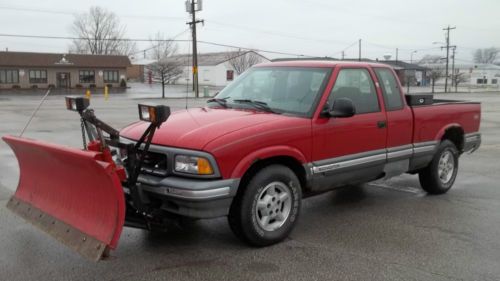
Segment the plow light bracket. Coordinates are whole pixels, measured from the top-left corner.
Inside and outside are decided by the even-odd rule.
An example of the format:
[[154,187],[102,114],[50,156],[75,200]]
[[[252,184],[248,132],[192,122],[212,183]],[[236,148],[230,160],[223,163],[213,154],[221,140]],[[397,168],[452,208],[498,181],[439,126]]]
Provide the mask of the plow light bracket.
[[66,96],[65,99],[66,102],[66,106],[68,110],[81,112],[87,108],[90,104],[90,100],[84,97],[70,96]]
[[139,116],[140,120],[153,123],[154,124],[158,127],[164,122],[167,120],[170,114],[170,107],[163,105],[138,104],[139,114]]

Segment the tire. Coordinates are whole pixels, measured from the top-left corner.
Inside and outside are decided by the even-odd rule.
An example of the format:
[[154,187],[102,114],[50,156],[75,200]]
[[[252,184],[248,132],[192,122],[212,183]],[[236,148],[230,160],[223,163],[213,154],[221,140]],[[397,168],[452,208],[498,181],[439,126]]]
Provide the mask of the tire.
[[430,194],[442,194],[447,192],[453,185],[458,171],[459,153],[455,145],[450,140],[443,140],[440,144],[430,164],[419,172],[419,180],[422,188]]
[[300,183],[297,177],[293,171],[287,167],[280,165],[270,165],[257,172],[249,181],[245,186],[240,186],[241,190],[233,201],[229,212],[228,221],[233,232],[238,238],[247,243],[254,246],[268,246],[279,242],[285,239],[292,230],[297,221],[300,210],[301,200],[302,195]]

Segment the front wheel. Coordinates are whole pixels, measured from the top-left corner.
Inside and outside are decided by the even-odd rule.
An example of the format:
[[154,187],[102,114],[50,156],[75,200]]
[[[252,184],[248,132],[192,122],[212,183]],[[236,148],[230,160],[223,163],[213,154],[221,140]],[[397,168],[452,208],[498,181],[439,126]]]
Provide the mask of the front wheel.
[[419,173],[419,180],[422,188],[427,192],[431,194],[442,194],[447,192],[453,185],[457,175],[458,170],[459,154],[455,145],[450,140],[443,140],[440,144],[433,159],[429,165],[421,171]]
[[301,188],[299,180],[293,171],[286,167],[281,165],[272,165],[264,168],[255,174],[246,186],[240,186],[244,189],[234,200],[231,207],[228,218],[229,224],[232,230],[238,238],[254,246],[267,246],[281,241],[287,237],[293,228],[297,220],[299,213],[301,201]]

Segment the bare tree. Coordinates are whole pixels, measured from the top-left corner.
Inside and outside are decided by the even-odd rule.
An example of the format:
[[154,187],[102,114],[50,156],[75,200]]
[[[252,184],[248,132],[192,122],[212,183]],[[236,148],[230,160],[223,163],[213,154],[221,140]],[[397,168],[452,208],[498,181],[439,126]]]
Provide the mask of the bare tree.
[[246,70],[252,66],[259,63],[263,61],[262,57],[258,54],[253,51],[244,51],[240,49],[238,51],[232,52],[227,52],[226,58],[231,66],[238,75],[242,74]]
[[76,16],[71,29],[73,33],[78,39],[73,40],[72,46],[70,46],[70,52],[86,54],[111,55],[129,55],[136,50],[135,42],[124,39],[125,31],[125,26],[121,25],[118,17],[112,12],[100,7],[94,6],[86,13]]
[[468,80],[468,79],[465,75],[465,73],[456,72],[456,73],[452,75],[452,80],[455,86],[455,92],[458,92],[458,86],[460,83],[467,82]]
[[479,63],[487,64],[491,64],[495,62],[498,54],[500,51],[500,49],[492,47],[491,48],[479,49],[476,50],[474,54],[474,62]]
[[436,80],[437,80],[442,77],[443,77],[444,73],[443,69],[439,68],[435,68],[430,71],[429,76],[431,80],[432,89],[432,93],[434,93],[435,85]]
[[166,39],[161,33],[157,33],[154,39],[151,40],[151,52],[150,56],[155,62],[148,66],[149,70],[153,73],[154,78],[161,83],[162,87],[162,98],[165,98],[165,85],[173,82],[177,80],[181,76],[183,72],[182,67],[182,61],[177,60],[174,56],[177,52],[178,47],[176,43],[170,40]]

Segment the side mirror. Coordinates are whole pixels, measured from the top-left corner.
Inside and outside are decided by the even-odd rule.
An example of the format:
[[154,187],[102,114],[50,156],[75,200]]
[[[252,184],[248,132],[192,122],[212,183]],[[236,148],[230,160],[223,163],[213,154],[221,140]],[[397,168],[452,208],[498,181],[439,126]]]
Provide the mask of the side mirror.
[[332,117],[342,118],[351,117],[356,113],[355,107],[351,99],[345,98],[337,98],[339,99],[335,99],[332,107],[328,113],[329,116]]

